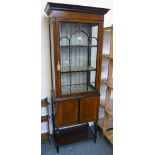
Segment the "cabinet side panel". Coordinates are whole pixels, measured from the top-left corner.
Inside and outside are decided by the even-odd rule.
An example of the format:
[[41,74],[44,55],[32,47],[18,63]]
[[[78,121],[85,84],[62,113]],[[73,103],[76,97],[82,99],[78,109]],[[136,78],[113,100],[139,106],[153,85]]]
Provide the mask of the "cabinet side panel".
[[55,69],[54,65],[55,67],[54,61],[55,63],[54,58],[54,44],[53,31],[53,22],[51,22],[49,26],[50,26],[50,48],[51,52],[50,50],[51,54],[51,63],[52,73],[52,77],[51,78],[53,79],[50,79],[54,82],[52,82],[52,86],[55,90]]

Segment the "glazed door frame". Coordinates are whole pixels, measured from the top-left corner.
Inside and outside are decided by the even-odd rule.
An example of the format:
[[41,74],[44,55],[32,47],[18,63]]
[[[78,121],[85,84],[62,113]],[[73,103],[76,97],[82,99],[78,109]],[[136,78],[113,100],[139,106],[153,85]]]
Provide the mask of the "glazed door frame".
[[[101,68],[102,56],[102,52],[103,34],[103,30],[102,32],[103,25],[103,21],[83,20],[85,19],[73,19],[65,18],[67,19],[61,18],[54,18],[53,23],[53,27],[54,31],[53,36],[54,40],[54,52],[55,70],[55,79],[57,79],[53,82],[55,82],[56,89],[56,97],[71,96],[77,96],[83,94],[90,94],[94,92],[100,92],[100,80]],[[64,95],[61,94],[61,72],[57,70],[57,66],[58,60],[60,63],[60,52],[59,39],[60,31],[60,22],[66,22],[83,23],[94,24],[98,24],[98,43],[97,50],[96,67],[96,90],[91,92],[78,93],[74,94]]]

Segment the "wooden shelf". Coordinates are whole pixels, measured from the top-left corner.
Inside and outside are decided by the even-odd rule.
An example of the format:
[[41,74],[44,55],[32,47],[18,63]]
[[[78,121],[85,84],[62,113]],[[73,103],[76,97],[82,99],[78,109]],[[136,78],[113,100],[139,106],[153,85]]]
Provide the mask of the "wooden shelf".
[[75,47],[97,47],[99,45],[60,45],[61,48],[65,48],[68,47],[66,48],[72,47],[70,48]]
[[[104,109],[105,107],[105,101],[106,103],[105,99],[100,99],[100,107],[101,105]],[[113,98],[110,98],[110,102],[114,101],[113,100]]]
[[[41,108],[45,108],[46,106],[47,110],[47,115],[43,116],[41,116],[41,123],[46,122],[47,122],[48,125],[48,129],[49,129],[49,120],[50,116],[48,115],[49,113],[48,114],[49,108],[48,110],[49,106],[48,108],[49,104],[47,98],[43,99],[41,101]],[[50,135],[49,130],[47,130],[49,131],[45,133],[41,133],[41,142],[44,142],[49,141],[50,143]]]
[[103,133],[106,138],[113,144],[113,130],[106,130],[108,131],[104,131]]
[[113,89],[113,79],[109,79],[107,83],[107,86],[112,89]]
[[75,72],[79,72],[90,71],[96,71],[96,68],[90,66],[86,67],[88,66],[78,66],[80,67],[76,66],[72,67],[74,66],[70,67],[62,67],[61,69],[61,73]]
[[103,54],[105,53],[102,54],[103,58],[107,58],[113,60],[113,55],[111,54],[112,55],[108,54]]
[[110,59],[113,60],[113,55],[110,55]]
[[100,106],[104,108],[105,106],[105,99],[100,99]]
[[87,139],[91,139],[95,138],[95,136],[89,126],[85,125],[81,125],[79,126],[73,127],[66,129],[61,129],[59,135],[56,135],[56,140],[57,144],[62,145],[69,144],[75,142],[76,142]]
[[110,54],[102,54],[103,58],[110,58]]
[[41,136],[41,142],[45,142],[49,141],[50,133],[49,135],[49,131],[48,133],[42,133]]
[[49,120],[49,116],[47,115],[45,116],[41,116],[41,122],[48,122]]
[[113,110],[107,109],[105,107],[105,111],[108,115],[113,116]]
[[106,84],[107,84],[107,79],[101,79],[101,83]]
[[72,86],[68,85],[62,86],[62,94],[63,94],[66,95],[64,94],[77,93],[90,91],[94,91],[96,89],[94,89],[88,85],[86,84],[73,84],[75,85],[70,85]]

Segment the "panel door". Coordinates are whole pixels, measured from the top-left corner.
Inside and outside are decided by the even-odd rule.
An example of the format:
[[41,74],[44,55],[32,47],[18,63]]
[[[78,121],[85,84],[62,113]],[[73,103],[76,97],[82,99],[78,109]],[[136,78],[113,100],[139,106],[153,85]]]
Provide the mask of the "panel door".
[[78,100],[76,99],[71,99],[73,100],[69,100],[58,102],[56,104],[56,127],[60,127],[70,125],[77,124],[78,122]]
[[90,97],[84,98],[80,100],[80,115],[79,117],[80,123],[92,121],[96,121],[98,117],[99,100],[99,96],[93,96],[95,97]]

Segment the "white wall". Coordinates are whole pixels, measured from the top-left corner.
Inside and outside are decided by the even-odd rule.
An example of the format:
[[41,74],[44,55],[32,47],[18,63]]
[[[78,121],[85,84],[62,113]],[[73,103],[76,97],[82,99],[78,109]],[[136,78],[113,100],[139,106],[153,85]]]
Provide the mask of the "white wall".
[[[48,97],[48,101],[50,101],[51,82],[50,65],[50,59],[49,42],[49,38],[48,23],[48,19],[44,11],[45,5],[46,7],[47,0],[42,0],[41,3],[41,97],[42,99]],[[112,12],[112,0],[74,0],[48,0],[48,2],[64,3],[71,4],[83,5],[96,7],[100,7],[107,8],[111,9],[105,16],[104,27],[107,27],[112,25],[113,16]],[[43,124],[41,129],[43,133],[44,132],[47,130],[47,125],[45,124]],[[47,113],[43,109],[41,115],[45,115]],[[52,132],[52,129],[51,130]]]
[[50,97],[51,83],[50,65],[50,58],[49,41],[49,37],[48,22],[48,18],[44,12],[45,5],[46,5],[45,1],[42,1],[41,19],[41,97],[42,99],[48,97],[48,98]]

